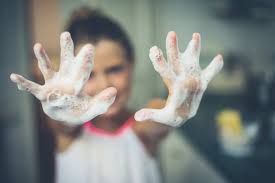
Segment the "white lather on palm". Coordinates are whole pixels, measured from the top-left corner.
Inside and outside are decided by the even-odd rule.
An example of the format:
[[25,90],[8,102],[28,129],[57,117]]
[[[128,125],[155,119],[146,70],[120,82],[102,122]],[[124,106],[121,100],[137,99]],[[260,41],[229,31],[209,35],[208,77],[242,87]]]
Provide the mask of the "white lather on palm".
[[223,60],[221,55],[217,55],[204,71],[200,69],[199,60],[201,45],[201,41],[200,34],[196,33],[193,34],[192,39],[183,53],[180,52],[178,47],[176,33],[172,31],[168,33],[166,40],[167,62],[165,59],[161,50],[155,46],[150,49],[150,58],[155,69],[161,76],[169,91],[169,95],[164,108],[160,109],[142,109],[136,113],[135,118],[138,121],[149,120],[162,123],[171,126],[179,126],[196,114],[198,108],[203,94],[206,89],[208,84],[212,79],[221,69],[223,65]]
[[107,111],[110,105],[114,102],[116,94],[116,88],[111,87],[104,90],[94,97],[84,94],[83,89],[85,84],[89,78],[93,65],[94,47],[90,44],[84,45],[76,57],[74,54],[74,46],[70,34],[67,32],[63,32],[60,37],[61,55],[60,69],[57,73],[52,69],[50,61],[44,50],[40,44],[36,44],[34,47],[34,51],[38,61],[39,68],[43,75],[45,82],[44,86],[30,81],[19,75],[15,74],[11,74],[11,80],[17,84],[19,89],[28,91],[41,101],[44,112],[50,117],[55,120],[65,122],[71,125],[81,124]]

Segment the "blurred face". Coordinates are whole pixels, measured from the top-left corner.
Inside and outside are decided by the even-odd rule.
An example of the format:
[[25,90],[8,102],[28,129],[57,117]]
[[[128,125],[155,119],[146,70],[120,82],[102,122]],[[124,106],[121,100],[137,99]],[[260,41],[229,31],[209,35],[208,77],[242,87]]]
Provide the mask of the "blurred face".
[[[127,101],[129,97],[131,85],[132,71],[132,65],[127,61],[125,56],[125,52],[123,48],[119,43],[109,40],[100,40],[95,46],[96,50],[95,52],[94,63],[90,78],[86,84],[84,88],[84,92],[89,95],[93,96],[97,94],[103,90],[111,86],[117,88],[117,95],[115,101],[111,106],[107,112],[101,115],[105,117],[110,117],[118,115],[126,106]],[[84,45],[77,45],[76,50],[78,50]]]

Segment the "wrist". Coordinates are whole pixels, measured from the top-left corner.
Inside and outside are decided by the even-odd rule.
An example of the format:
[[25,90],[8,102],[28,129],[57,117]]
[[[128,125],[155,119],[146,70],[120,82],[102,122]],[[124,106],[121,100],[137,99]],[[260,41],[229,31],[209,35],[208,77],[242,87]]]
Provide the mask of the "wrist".
[[49,119],[49,122],[51,127],[56,135],[74,136],[76,136],[80,133],[81,129],[81,125],[68,125],[68,123],[66,123]]

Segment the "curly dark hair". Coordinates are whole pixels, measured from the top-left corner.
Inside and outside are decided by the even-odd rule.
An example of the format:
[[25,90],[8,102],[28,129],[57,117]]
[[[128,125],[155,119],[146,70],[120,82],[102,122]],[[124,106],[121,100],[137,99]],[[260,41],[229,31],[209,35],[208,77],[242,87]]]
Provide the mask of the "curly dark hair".
[[113,41],[120,43],[123,48],[124,48],[127,60],[131,63],[134,62],[134,52],[132,44],[125,30],[121,27],[119,23],[114,20],[101,12],[100,10],[87,8],[88,7],[83,7],[74,11],[66,27],[66,30],[71,33],[72,38],[75,43],[78,44],[82,42],[86,42],[88,41],[93,44],[97,44],[100,40],[105,39]]

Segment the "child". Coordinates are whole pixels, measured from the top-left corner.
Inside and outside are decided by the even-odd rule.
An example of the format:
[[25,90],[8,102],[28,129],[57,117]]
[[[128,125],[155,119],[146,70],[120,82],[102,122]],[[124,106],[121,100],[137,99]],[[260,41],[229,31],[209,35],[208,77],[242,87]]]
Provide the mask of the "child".
[[[162,182],[156,159],[156,153],[158,145],[172,127],[177,127],[196,114],[202,95],[206,88],[208,83],[220,70],[223,64],[221,55],[216,56],[207,68],[201,71],[199,66],[200,42],[200,35],[195,32],[184,54],[179,52],[175,32],[169,32],[166,39],[167,55],[167,62],[160,49],[155,46],[150,49],[150,58],[155,69],[159,73],[167,87],[169,94],[166,102],[159,100],[150,102],[149,107],[161,109],[142,109],[134,114],[126,106],[130,91],[134,66],[134,52],[131,44],[126,34],[117,23],[99,12],[82,9],[74,15],[68,26],[67,32],[61,34],[61,61],[59,71],[55,72],[52,68],[50,61],[40,44],[34,45],[34,51],[39,63],[39,67],[45,79],[45,84],[42,86],[25,79],[21,75],[12,74],[11,79],[21,89],[27,90],[40,100],[45,113],[55,120],[55,131],[58,141],[56,157],[56,183],[112,182],[123,183],[147,183]],[[73,40],[79,53],[74,57],[74,47]]]

